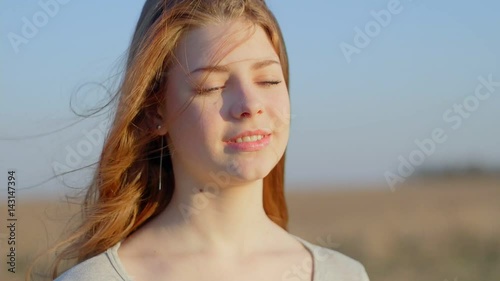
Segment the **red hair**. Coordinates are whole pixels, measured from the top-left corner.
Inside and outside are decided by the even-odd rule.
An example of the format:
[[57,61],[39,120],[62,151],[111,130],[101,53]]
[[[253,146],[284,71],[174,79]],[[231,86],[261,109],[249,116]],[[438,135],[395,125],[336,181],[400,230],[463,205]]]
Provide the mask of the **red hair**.
[[[165,100],[162,92],[167,82],[162,74],[167,73],[174,58],[174,49],[183,34],[192,29],[210,23],[238,19],[244,19],[264,29],[279,57],[287,87],[289,83],[288,59],[282,34],[275,18],[263,0],[197,0],[183,1],[147,0],[144,6],[136,27],[130,47],[123,81],[117,93],[117,109],[94,175],[83,202],[82,209],[82,222],[68,237],[52,246],[47,253],[57,253],[50,269],[53,279],[59,275],[58,268],[62,261],[76,259],[77,263],[99,254],[128,236],[146,222],[164,210],[170,202],[174,189],[174,181],[172,164],[168,147],[164,151],[162,174],[162,189],[158,191],[159,177],[160,145],[159,138],[150,127],[151,112],[156,112],[157,106]],[[263,203],[265,211],[269,218],[287,231],[288,216],[284,193],[284,178],[285,152],[277,164],[263,180]],[[31,279],[32,264],[26,275],[27,280]]]

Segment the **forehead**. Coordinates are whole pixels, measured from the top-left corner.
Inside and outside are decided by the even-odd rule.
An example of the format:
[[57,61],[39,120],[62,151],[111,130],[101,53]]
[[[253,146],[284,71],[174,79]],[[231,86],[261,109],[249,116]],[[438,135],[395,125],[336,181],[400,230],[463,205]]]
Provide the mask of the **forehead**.
[[191,30],[184,35],[174,52],[182,69],[189,72],[197,68],[215,64],[226,65],[242,62],[250,62],[254,60],[273,59],[280,61],[264,29],[258,25],[254,25],[241,21],[233,21],[217,24],[213,24]]

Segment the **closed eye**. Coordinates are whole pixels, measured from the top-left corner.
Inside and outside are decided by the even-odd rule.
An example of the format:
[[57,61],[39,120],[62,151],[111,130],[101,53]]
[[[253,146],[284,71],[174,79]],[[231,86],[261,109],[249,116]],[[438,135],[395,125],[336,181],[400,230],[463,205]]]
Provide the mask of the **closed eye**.
[[197,94],[204,95],[202,94],[206,94],[217,91],[226,87],[223,86],[221,87],[204,88],[197,89]]
[[[200,88],[196,90],[197,94],[201,95],[208,94],[210,93],[219,91],[225,88],[225,86],[220,86],[222,87],[203,88]],[[268,88],[275,85],[282,83],[282,81],[264,81],[262,82],[258,82],[258,84],[264,86],[262,87]]]
[[269,86],[276,85],[280,84],[282,81],[264,81],[266,82],[262,82],[258,83],[261,84],[267,87]]

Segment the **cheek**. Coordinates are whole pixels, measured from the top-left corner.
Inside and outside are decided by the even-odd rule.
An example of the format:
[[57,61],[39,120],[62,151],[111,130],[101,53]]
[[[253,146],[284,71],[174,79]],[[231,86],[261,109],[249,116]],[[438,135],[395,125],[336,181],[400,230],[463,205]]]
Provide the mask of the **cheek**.
[[190,130],[195,123],[197,118],[199,118],[199,114],[197,109],[193,103],[192,98],[187,90],[173,83],[167,86],[167,92],[165,108],[166,110],[167,127],[171,135],[175,135],[172,139],[178,139],[182,136],[191,134],[195,130]]
[[207,151],[211,149],[210,143],[214,143],[217,139],[216,131],[218,122],[221,121],[216,120],[218,112],[210,109],[208,105],[195,100],[185,108],[183,112],[178,115],[171,124],[171,136],[174,141],[174,145],[179,149],[184,150],[190,154],[199,154]]
[[197,130],[192,127],[196,125],[197,114],[198,115],[195,108],[191,105],[189,105],[189,99],[177,95],[172,90],[167,97],[165,108],[166,112],[167,126],[168,133],[176,150],[183,150],[191,145],[192,140],[196,138],[195,134]]
[[172,133],[179,144],[188,144],[199,141],[202,133],[203,126],[200,122],[201,118],[201,113],[198,109],[193,107],[193,105],[190,105],[182,111],[177,114],[179,115],[174,117],[174,120],[171,124],[170,128]]
[[272,97],[269,103],[270,106],[268,110],[271,112],[271,120],[273,127],[276,131],[284,130],[288,130],[289,125],[291,117],[290,106],[290,102],[289,97],[287,92],[281,93]]

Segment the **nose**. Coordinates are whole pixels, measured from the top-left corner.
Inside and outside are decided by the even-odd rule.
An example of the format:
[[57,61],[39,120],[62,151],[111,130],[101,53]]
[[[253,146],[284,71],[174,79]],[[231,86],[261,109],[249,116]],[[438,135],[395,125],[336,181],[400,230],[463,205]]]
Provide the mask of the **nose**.
[[236,95],[236,100],[231,109],[231,113],[234,118],[238,119],[247,118],[251,118],[260,115],[262,115],[264,111],[264,107],[258,96],[258,89],[253,88],[250,86],[245,87],[240,87],[237,91]]

